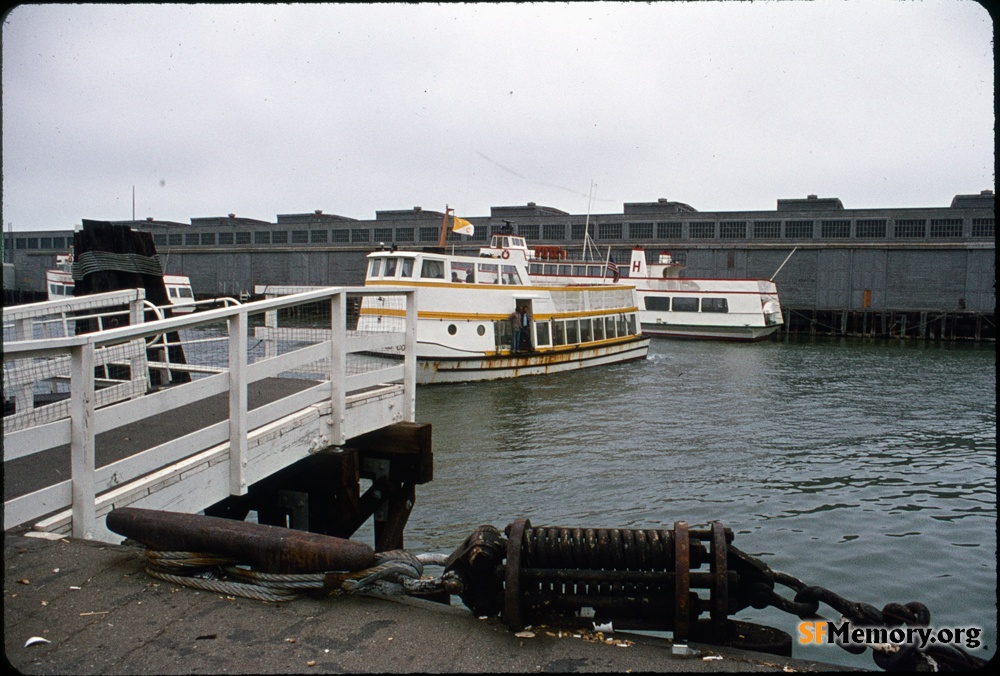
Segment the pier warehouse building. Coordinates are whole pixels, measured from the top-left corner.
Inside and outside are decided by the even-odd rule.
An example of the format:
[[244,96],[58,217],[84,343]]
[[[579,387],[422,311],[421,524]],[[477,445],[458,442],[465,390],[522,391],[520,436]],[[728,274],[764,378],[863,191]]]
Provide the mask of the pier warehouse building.
[[[686,266],[682,276],[726,278],[775,278],[784,310],[784,332],[942,339],[995,340],[995,197],[991,189],[975,194],[956,195],[949,205],[931,207],[848,209],[838,197],[810,196],[778,200],[774,211],[701,211],[687,204],[666,199],[623,204],[622,213],[574,214],[536,204],[491,207],[490,216],[459,215],[475,224],[474,236],[449,234],[448,246],[462,253],[472,253],[508,224],[533,245],[563,247],[572,257],[582,251],[586,233],[598,244],[602,258],[609,252],[616,262],[628,262],[633,245],[643,247],[650,262],[664,250]],[[190,276],[196,296],[249,296],[258,285],[362,285],[366,254],[382,246],[415,249],[438,244],[443,211],[417,208],[376,212],[370,221],[316,211],[277,215],[275,223],[236,216],[198,217],[185,224],[158,220],[116,221],[151,233],[166,272]],[[44,293],[44,273],[73,242],[72,230],[5,233],[5,263],[13,263],[16,289]]]

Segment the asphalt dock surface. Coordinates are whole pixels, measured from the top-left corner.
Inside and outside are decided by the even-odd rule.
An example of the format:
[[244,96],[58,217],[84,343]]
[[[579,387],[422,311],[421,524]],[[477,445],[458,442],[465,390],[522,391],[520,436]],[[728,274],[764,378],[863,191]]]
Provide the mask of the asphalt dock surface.
[[9,532],[4,534],[4,656],[15,671],[25,674],[206,674],[582,672],[782,672],[845,671],[843,667],[695,644],[688,646],[695,655],[673,655],[669,640],[617,632],[611,644],[577,638],[568,631],[560,638],[556,629],[536,627],[534,638],[519,638],[496,618],[477,619],[463,606],[448,606],[411,598],[392,599],[348,594],[275,603],[251,600],[173,585],[146,575],[144,548],[67,538],[45,539]]

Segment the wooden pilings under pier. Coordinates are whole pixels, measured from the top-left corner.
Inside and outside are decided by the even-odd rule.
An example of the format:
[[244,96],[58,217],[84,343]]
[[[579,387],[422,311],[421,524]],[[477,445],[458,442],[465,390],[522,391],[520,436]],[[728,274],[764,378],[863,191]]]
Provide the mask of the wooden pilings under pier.
[[996,340],[995,314],[973,312],[850,310],[826,310],[783,308],[784,324],[777,335],[807,335],[906,339],[926,341],[966,341],[979,342]]

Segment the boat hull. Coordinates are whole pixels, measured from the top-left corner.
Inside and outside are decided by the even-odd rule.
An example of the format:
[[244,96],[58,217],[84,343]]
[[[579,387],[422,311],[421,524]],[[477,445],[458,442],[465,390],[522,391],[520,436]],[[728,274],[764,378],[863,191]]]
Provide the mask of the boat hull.
[[513,356],[506,354],[493,356],[440,358],[417,357],[417,383],[422,385],[495,380],[533,375],[543,375],[646,359],[650,338],[638,337],[627,342],[559,351],[544,351],[518,354]]
[[765,339],[779,329],[781,325],[759,326],[753,327],[690,325],[641,322],[641,327],[644,335],[662,338],[671,338],[701,340],[715,340],[749,342],[753,342]]

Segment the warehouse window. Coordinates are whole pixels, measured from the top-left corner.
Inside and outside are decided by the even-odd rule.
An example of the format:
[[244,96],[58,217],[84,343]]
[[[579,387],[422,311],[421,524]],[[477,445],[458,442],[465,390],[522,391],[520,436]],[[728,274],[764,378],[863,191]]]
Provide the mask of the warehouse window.
[[598,239],[605,240],[618,240],[622,239],[622,224],[618,223],[604,223],[598,225]]
[[186,233],[184,239],[184,245],[197,245],[200,240],[199,233]]
[[200,244],[205,245],[214,245],[216,242],[216,237],[215,233],[201,233],[200,238]]
[[[589,225],[580,223],[582,224],[571,224],[571,240],[583,240],[586,232]],[[591,225],[589,230],[593,231],[593,226]]]
[[953,238],[962,237],[963,233],[963,219],[932,219],[930,226],[930,237],[935,238]]
[[370,241],[370,230],[358,228],[359,229],[351,229],[351,241],[358,243],[366,243]]
[[909,219],[907,220],[897,220],[895,223],[895,238],[924,238],[926,235],[926,221],[921,219]]
[[629,237],[634,240],[639,239],[653,239],[654,223],[631,223],[629,226]]
[[521,236],[532,241],[537,241],[540,236],[540,226],[536,224],[531,224],[529,225],[518,225],[517,233]]
[[[330,232],[330,241],[333,243],[349,243],[351,234],[350,230],[346,229],[335,229]],[[368,230],[364,230],[365,236],[366,236],[365,241],[367,241]]]
[[324,230],[310,230],[310,243],[327,243],[329,238],[329,234],[327,230],[323,229]]
[[747,236],[747,223],[743,221],[724,222],[720,222],[720,239],[745,239]]
[[235,243],[238,245],[245,245],[251,243],[251,232],[235,232]]
[[821,223],[821,237],[830,239],[843,238],[850,238],[850,220],[823,220]]
[[222,232],[218,234],[218,243],[221,245],[232,245],[234,242],[234,232]]
[[393,228],[373,228],[373,234],[374,240],[379,242],[390,243],[393,241]]
[[180,246],[182,243],[183,234],[178,233],[174,234],[168,234],[168,246]]
[[566,229],[564,224],[547,224],[542,226],[542,238],[545,240],[565,240]]
[[972,224],[972,237],[982,237],[995,238],[995,218],[982,218],[980,219],[973,219]]
[[682,223],[662,222],[656,223],[657,231],[656,237],[660,240],[678,240],[682,238]]
[[689,237],[692,239],[714,239],[715,237],[716,224],[713,222],[693,222],[689,224]]
[[813,221],[787,221],[785,225],[785,239],[809,239],[813,238],[814,232],[814,226]]
[[271,233],[268,231],[256,231],[254,234],[254,244],[271,244]]
[[780,239],[781,224],[780,221],[758,221],[752,223],[752,237],[755,239]]
[[439,229],[434,227],[420,227],[418,233],[419,241],[426,242],[434,242],[439,241],[440,234],[439,233]]
[[395,241],[400,242],[410,242],[414,241],[414,228],[396,228]]
[[273,231],[271,237],[271,244],[287,244],[288,240],[288,231]]
[[153,234],[153,239],[154,245],[163,246],[167,244],[166,238],[166,234]]
[[303,244],[308,243],[308,231],[292,231],[291,236],[291,243],[296,244]]
[[874,220],[858,220],[856,223],[856,237],[865,239],[886,238],[886,227],[887,221],[884,219],[876,219]]

